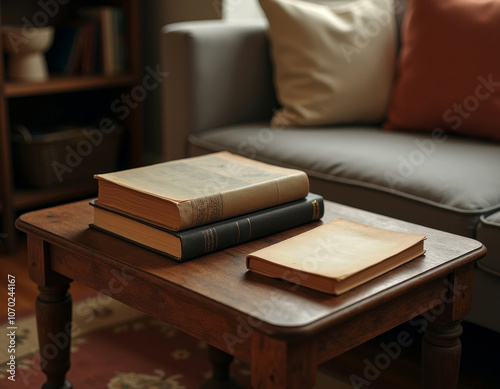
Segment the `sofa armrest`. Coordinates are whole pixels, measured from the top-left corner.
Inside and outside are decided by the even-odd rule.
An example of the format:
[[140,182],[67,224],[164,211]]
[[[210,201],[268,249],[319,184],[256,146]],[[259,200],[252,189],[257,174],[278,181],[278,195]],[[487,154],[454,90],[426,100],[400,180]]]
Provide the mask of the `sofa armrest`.
[[174,23],[163,27],[161,31],[160,44],[162,71],[169,72],[162,84],[162,106],[163,158],[168,160],[186,157],[187,138],[190,133],[233,124],[270,119],[276,102],[272,79],[272,71],[268,47],[267,26],[265,21],[259,20],[232,22],[217,20]]

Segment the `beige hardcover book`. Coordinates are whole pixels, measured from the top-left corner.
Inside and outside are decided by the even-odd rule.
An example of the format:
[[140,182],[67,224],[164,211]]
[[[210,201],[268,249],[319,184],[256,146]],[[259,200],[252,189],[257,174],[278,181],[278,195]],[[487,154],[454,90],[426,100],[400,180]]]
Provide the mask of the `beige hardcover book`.
[[424,246],[425,235],[393,231],[338,218],[330,222],[303,233],[247,255],[247,268],[251,271],[271,277],[281,279],[328,293],[339,295],[395,268],[425,253]]
[[306,197],[309,191],[309,183],[307,175],[299,170],[284,168],[260,162],[226,152],[220,152],[207,155],[166,162],[148,166],[110,173],[94,175],[99,184],[98,193],[98,201],[101,206],[116,210],[169,230],[178,231],[210,223],[288,202]]

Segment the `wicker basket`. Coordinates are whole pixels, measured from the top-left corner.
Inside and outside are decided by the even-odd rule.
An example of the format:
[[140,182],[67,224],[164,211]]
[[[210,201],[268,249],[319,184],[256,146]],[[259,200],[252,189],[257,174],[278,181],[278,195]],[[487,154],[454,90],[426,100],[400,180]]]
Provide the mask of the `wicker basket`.
[[122,131],[121,126],[115,125],[113,130],[106,133],[91,126],[69,126],[54,128],[44,131],[32,132],[22,125],[15,125],[12,132],[13,154],[14,166],[16,170],[16,180],[19,185],[33,187],[44,187],[67,183],[90,181],[94,174],[116,170],[118,164],[118,156]]

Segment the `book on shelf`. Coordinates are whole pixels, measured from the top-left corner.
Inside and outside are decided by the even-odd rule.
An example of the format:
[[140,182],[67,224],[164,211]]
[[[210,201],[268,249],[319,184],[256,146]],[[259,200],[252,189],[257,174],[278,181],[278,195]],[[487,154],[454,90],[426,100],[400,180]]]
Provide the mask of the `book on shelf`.
[[247,255],[246,264],[248,270],[269,277],[278,278],[324,292],[336,295],[342,294],[424,254],[424,235],[396,231],[375,227],[344,219],[339,218],[313,229]]
[[78,18],[62,25],[57,26],[53,43],[46,55],[49,70],[52,74],[71,75],[87,75],[101,73],[105,75],[114,75],[123,73],[127,69],[128,55],[126,17],[124,11],[120,7],[106,6],[88,6],[79,8],[77,12]]
[[74,62],[74,59],[77,55],[77,48],[80,37],[80,29],[81,27],[75,24],[67,24],[69,25],[58,26],[55,31],[54,39],[52,45],[46,54],[47,63],[50,74],[71,74],[72,70],[71,64]]
[[97,201],[92,200],[90,204],[94,206],[94,219],[90,227],[97,229],[166,256],[177,261],[181,262],[253,240],[320,219],[324,212],[324,205],[323,198],[319,195],[310,193],[305,198],[218,222],[178,232],[170,231],[106,208],[100,206]]
[[[108,6],[89,6],[80,8],[78,12],[81,19],[93,22],[92,35],[93,33],[92,45],[93,57],[100,63],[97,65],[104,75],[114,75],[122,73],[126,68],[127,57],[126,30],[126,23],[125,16],[122,9],[118,7]],[[84,64],[84,69],[87,69],[88,64]]]
[[103,174],[95,174],[98,181],[98,203],[102,206],[170,230],[178,231],[211,223],[304,198],[309,192],[309,179],[303,171],[275,166],[226,152],[220,152],[206,155],[165,162],[147,166]]
[[87,72],[87,64],[91,59],[93,55],[92,40],[93,36],[93,25],[89,22],[80,22],[77,28],[77,38],[73,45],[72,54],[68,60],[65,67],[65,74],[90,74],[90,68]]

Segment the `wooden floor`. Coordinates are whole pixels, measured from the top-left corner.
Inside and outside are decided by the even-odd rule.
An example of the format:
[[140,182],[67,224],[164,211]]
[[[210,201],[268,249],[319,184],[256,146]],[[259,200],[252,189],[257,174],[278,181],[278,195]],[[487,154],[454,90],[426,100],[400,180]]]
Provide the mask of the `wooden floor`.
[[[336,371],[348,384],[352,384],[351,379],[356,376],[362,380],[366,376],[367,366],[377,361],[400,331],[414,331],[415,344],[402,351],[400,356],[392,361],[387,368],[381,369],[380,374],[369,386],[357,386],[372,389],[415,389],[420,387],[419,381],[420,371],[420,353],[418,336],[415,328],[410,327],[406,324],[398,328],[344,354],[328,363],[329,371]],[[489,389],[499,387],[500,377],[500,334],[468,323],[464,323],[464,334],[462,338],[463,350],[459,389]],[[9,274],[15,276],[16,282],[16,313],[20,313],[33,310],[38,291],[36,286],[29,278],[27,268],[26,242],[21,235],[18,251],[12,255],[0,254],[0,314],[4,316],[7,311],[7,278]],[[70,291],[73,296],[83,296],[93,293],[91,289],[77,282],[72,282]]]

